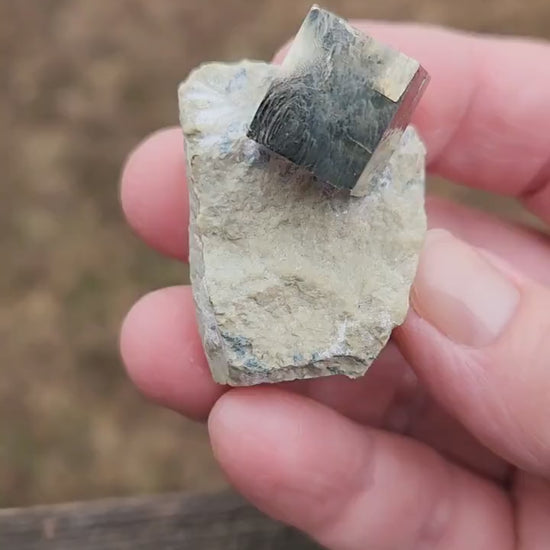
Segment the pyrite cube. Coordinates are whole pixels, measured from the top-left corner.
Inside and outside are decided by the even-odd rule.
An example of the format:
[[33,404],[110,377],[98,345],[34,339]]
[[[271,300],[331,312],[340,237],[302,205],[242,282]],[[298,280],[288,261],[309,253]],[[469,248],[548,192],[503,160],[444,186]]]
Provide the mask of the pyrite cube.
[[352,195],[361,196],[368,193],[372,175],[385,167],[396,148],[429,79],[428,75],[418,62],[356,30],[345,21],[332,13],[314,6],[307,16],[280,70],[280,74],[271,85],[257,110],[249,128],[248,137],[277,154],[313,173],[319,180],[336,188],[351,190]]

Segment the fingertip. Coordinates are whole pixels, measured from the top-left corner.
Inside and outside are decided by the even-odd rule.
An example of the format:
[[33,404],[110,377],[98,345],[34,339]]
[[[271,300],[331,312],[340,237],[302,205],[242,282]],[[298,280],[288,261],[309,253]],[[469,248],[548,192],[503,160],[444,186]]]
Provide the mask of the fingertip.
[[122,172],[120,194],[123,211],[132,229],[152,247],[167,255],[186,260],[188,252],[188,200],[186,186],[183,137],[179,128],[167,128],[153,133],[139,144],[128,157]]
[[270,501],[277,500],[277,486],[283,483],[296,483],[301,468],[300,457],[307,446],[310,434],[304,433],[300,427],[303,421],[307,421],[320,405],[304,397],[273,387],[259,386],[255,387],[232,389],[219,399],[213,408],[209,417],[208,426],[214,454],[230,480],[241,492],[260,505],[270,507]]
[[152,292],[138,301],[127,315],[123,323],[120,336],[120,349],[122,358],[129,376],[144,395],[151,400],[195,419],[205,419],[217,398],[224,392],[225,388],[214,383],[211,377],[195,322],[193,299],[189,287],[173,287]]
[[[208,426],[214,452],[221,464],[225,466],[231,476],[233,465],[237,465],[237,472],[246,472],[248,476],[254,469],[254,465],[265,460],[259,459],[257,453],[261,453],[262,449],[271,448],[274,441],[285,434],[280,433],[285,424],[285,401],[294,399],[293,395],[277,388],[259,386],[247,388],[234,388],[227,392],[216,402],[211,411],[208,422]],[[255,449],[254,454],[247,451],[250,444]],[[245,461],[247,466],[242,466]]]
[[273,450],[284,441],[276,443],[278,430],[273,431],[271,424],[265,426],[263,409],[266,404],[272,408],[272,417],[281,414],[276,405],[278,391],[275,389],[275,403],[272,398],[273,392],[271,388],[252,387],[231,389],[217,400],[211,411],[208,421],[208,428],[213,454],[231,484],[246,497],[261,507],[265,505],[269,508],[269,500],[277,496],[273,492],[280,478],[280,462]]
[[256,426],[269,426],[269,430],[265,430],[266,435],[270,437],[275,436],[279,433],[279,426],[286,423],[286,414],[290,406],[295,413],[301,408],[306,415],[311,405],[318,407],[322,406],[304,397],[272,385],[260,385],[251,387],[233,388],[217,401],[211,412],[209,419],[209,426],[214,436],[218,434],[233,432],[239,437],[247,432],[246,428],[252,429]]
[[255,387],[231,390],[218,400],[209,417],[209,431],[214,454],[231,483],[252,502],[275,518],[311,531],[319,525],[318,516],[325,514],[324,505],[313,511],[310,505],[330,493],[333,499],[326,507],[331,508],[347,495],[358,471],[363,468],[366,445],[359,427],[328,408],[306,397],[272,387]]

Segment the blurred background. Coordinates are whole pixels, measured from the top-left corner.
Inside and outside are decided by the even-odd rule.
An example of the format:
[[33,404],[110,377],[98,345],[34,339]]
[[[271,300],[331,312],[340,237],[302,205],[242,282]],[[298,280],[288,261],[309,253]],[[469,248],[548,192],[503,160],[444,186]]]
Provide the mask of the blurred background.
[[[0,420],[0,507],[185,489],[216,490],[225,484],[211,457],[204,428],[146,403],[127,381],[117,353],[118,326],[128,308],[140,295],[155,288],[186,280],[186,268],[155,254],[133,236],[125,226],[118,204],[118,177],[126,154],[146,133],[177,122],[176,86],[196,64],[209,60],[234,60],[244,57],[269,59],[278,46],[295,32],[311,4],[311,0],[0,0]],[[542,0],[325,0],[322,5],[348,17],[422,21],[471,30],[550,38],[550,1]],[[435,181],[436,191],[527,219],[511,201],[496,201]]]

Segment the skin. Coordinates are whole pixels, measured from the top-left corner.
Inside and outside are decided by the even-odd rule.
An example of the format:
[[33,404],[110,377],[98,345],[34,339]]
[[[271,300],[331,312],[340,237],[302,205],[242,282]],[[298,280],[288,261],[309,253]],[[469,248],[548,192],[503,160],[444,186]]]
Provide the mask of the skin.
[[[185,286],[162,289],[145,296],[130,311],[121,330],[121,352],[130,377],[147,397],[186,416],[208,421],[213,451],[231,483],[251,501],[271,516],[300,528],[331,550],[388,549],[538,550],[550,547],[550,338],[550,243],[543,235],[433,197],[427,203],[430,228],[444,228],[455,235],[431,229],[422,257],[408,319],[394,334],[394,340],[364,378],[352,381],[338,377],[269,387],[230,389],[212,383],[197,331],[190,288]],[[550,45],[530,41],[473,36],[434,28],[356,22],[360,28],[422,61],[433,80],[413,120],[427,145],[430,171],[470,186],[516,197],[546,223],[550,222]],[[148,138],[130,155],[122,176],[121,199],[128,222],[144,241],[166,255],[186,261],[188,207],[182,139],[179,129],[166,129]],[[438,287],[454,276],[444,269],[457,256],[474,258],[469,276],[483,280],[498,282],[476,300],[484,305],[488,330],[468,308],[458,307],[472,290],[465,286],[463,299],[435,299]],[[498,289],[504,299],[488,302]]]

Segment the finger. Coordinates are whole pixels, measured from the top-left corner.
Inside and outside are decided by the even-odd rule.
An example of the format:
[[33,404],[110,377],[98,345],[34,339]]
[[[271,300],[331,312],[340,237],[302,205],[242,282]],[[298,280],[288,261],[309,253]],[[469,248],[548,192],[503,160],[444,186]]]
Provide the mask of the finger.
[[[120,341],[121,354],[131,379],[149,399],[195,418],[206,418],[215,401],[226,389],[212,381],[196,324],[193,299],[190,287],[183,286],[163,289],[146,295],[130,311],[123,324]],[[355,381],[340,377],[301,381],[285,384],[289,389],[312,397],[333,407],[357,421],[404,430],[409,423],[403,419],[403,409],[413,408],[414,393],[417,389],[417,381],[395,346],[388,346],[376,365],[372,367],[370,375]],[[369,393],[373,398],[364,399]]]
[[[179,129],[169,129],[154,134],[145,140],[130,156],[123,173],[121,192],[123,208],[129,223],[144,240],[162,253],[186,260],[188,248],[188,203],[184,164],[182,139]],[[434,197],[428,200],[427,209],[430,226],[448,228],[462,238],[478,246],[488,248],[508,261],[521,266],[525,273],[546,284],[550,284],[550,249],[547,238],[536,232],[506,223],[493,216]]]
[[429,197],[426,204],[429,228],[445,228],[455,235],[475,246],[489,250],[494,254],[514,265],[520,266],[523,273],[543,284],[550,286],[550,242],[547,235],[525,227],[505,221],[493,215],[437,197]]
[[[550,131],[550,110],[547,105],[550,92],[550,45],[540,42],[506,38],[486,37],[418,25],[384,24],[358,20],[355,25],[362,30],[418,59],[430,73],[432,79],[414,117],[414,121],[427,144],[431,170],[450,179],[480,188],[523,198],[528,206],[547,221],[550,221]],[[284,50],[275,57],[279,62],[284,56]]]
[[543,549],[547,547],[550,540],[550,483],[540,478],[518,471],[514,486],[514,499],[516,503],[516,510],[517,518],[516,523],[517,529],[518,549]]
[[189,216],[188,197],[185,176],[183,137],[180,129],[172,128],[156,132],[143,141],[130,155],[123,170],[121,181],[121,201],[124,213],[131,227],[151,246],[166,255],[186,260],[188,253],[188,230]]
[[373,427],[412,437],[430,446],[454,461],[490,478],[501,480],[509,479],[510,469],[507,463],[483,446],[453,417],[444,411],[428,394],[394,345],[391,341],[369,370],[366,376],[353,380],[340,376],[291,383],[285,387],[325,405],[352,420]]
[[181,286],[163,289],[152,293],[141,299],[128,314],[123,324],[120,340],[121,354],[129,375],[132,380],[149,399],[196,419],[206,418],[214,402],[226,389],[222,386],[215,384],[210,375],[195,321],[193,300],[190,287]]
[[[214,383],[209,372],[195,323],[194,307],[189,287],[176,287],[153,292],[136,304],[125,320],[121,336],[121,352],[129,375],[144,395],[153,401],[195,419],[204,419],[225,388]],[[288,384],[286,387],[324,403],[354,420],[417,437],[445,453],[450,457],[485,475],[502,480],[508,476],[507,466],[475,441],[456,421],[435,407],[419,386],[416,378],[395,347],[390,345],[371,368],[367,376],[354,381],[341,377],[334,377]]]
[[485,445],[523,469],[546,476],[550,475],[550,428],[548,423],[550,386],[550,289],[514,272],[508,265],[488,254],[478,251],[443,230],[430,231],[423,253],[412,293],[413,308],[406,322],[395,334],[406,357],[430,392]]
[[325,407],[305,398],[271,388],[255,388],[246,390],[231,390],[216,403],[209,420],[209,429],[215,455],[234,486],[261,509],[277,519],[295,526],[333,550],[376,548],[485,549],[490,548],[513,549],[513,531],[510,505],[502,491],[495,486],[445,462],[440,456],[422,445],[400,437],[361,427]]

